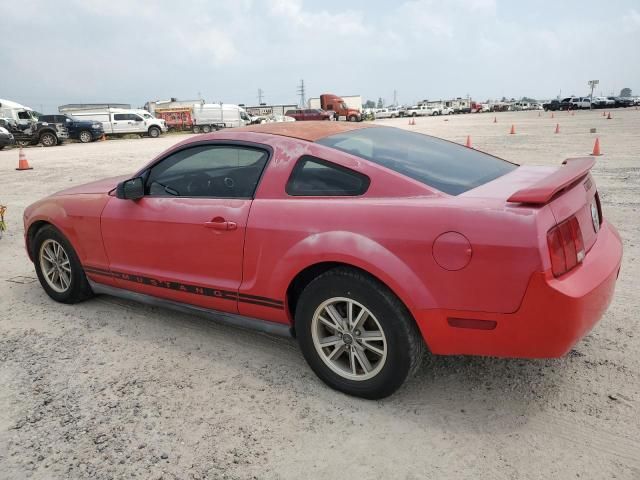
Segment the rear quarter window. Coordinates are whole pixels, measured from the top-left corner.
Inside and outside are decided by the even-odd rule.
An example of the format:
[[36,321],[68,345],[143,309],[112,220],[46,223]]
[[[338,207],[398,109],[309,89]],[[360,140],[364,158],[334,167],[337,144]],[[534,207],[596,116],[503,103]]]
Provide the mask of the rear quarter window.
[[286,193],[291,196],[358,196],[365,193],[369,187],[370,181],[367,176],[336,164],[311,156],[302,156],[298,161],[291,174],[286,186]]
[[456,195],[489,182],[515,169],[518,165],[478,151],[438,138],[390,127],[371,127],[341,133],[320,139],[317,143],[357,156],[397,172],[447,194]]

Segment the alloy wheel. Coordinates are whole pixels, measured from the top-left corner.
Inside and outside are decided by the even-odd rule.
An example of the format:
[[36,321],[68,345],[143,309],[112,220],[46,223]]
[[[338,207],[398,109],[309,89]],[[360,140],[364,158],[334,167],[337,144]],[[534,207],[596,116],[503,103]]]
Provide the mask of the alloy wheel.
[[322,361],[334,372],[346,379],[360,381],[372,378],[380,372],[386,362],[387,354],[387,342],[383,329],[373,314],[363,305],[353,299],[341,297],[333,297],[320,304],[313,315],[311,329],[313,343]]
[[55,292],[62,293],[66,292],[70,288],[72,275],[70,260],[65,250],[61,244],[55,240],[51,239],[47,239],[41,245],[39,254],[40,268],[47,283]]

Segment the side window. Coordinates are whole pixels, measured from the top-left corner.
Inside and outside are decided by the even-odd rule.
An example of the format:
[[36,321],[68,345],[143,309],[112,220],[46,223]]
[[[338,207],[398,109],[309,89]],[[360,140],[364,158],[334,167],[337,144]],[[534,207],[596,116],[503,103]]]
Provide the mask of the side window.
[[138,122],[139,121],[143,121],[142,117],[138,116],[140,115],[133,114],[129,114],[128,116],[130,121],[134,121]]
[[367,176],[336,164],[310,156],[303,156],[298,161],[291,174],[286,186],[287,194],[293,196],[356,196],[364,194],[369,186],[370,180]]
[[182,150],[167,157],[151,169],[146,182],[145,193],[150,196],[208,197],[213,198],[252,198],[254,194],[263,170],[268,160],[268,153],[260,149],[237,146],[220,146],[206,145]]
[[114,120],[117,121],[123,121],[128,120],[128,114],[114,114]]

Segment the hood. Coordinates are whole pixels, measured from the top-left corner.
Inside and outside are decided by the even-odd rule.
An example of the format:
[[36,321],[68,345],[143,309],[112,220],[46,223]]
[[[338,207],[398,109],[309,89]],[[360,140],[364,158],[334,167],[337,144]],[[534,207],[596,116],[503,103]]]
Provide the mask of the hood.
[[92,182],[60,191],[54,194],[54,196],[66,195],[89,194],[106,194],[117,186],[118,183],[132,177],[129,175],[123,175],[121,176],[113,177]]

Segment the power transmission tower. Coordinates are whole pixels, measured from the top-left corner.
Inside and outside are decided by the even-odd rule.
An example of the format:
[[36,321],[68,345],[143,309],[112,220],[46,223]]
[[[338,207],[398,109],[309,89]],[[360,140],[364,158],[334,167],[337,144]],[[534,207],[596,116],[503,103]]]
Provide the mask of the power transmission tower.
[[305,107],[306,101],[305,91],[304,80],[302,79],[299,86],[298,87],[297,92],[300,97],[300,107],[303,108]]
[[258,103],[260,106],[263,102],[264,91],[260,88],[258,88]]

